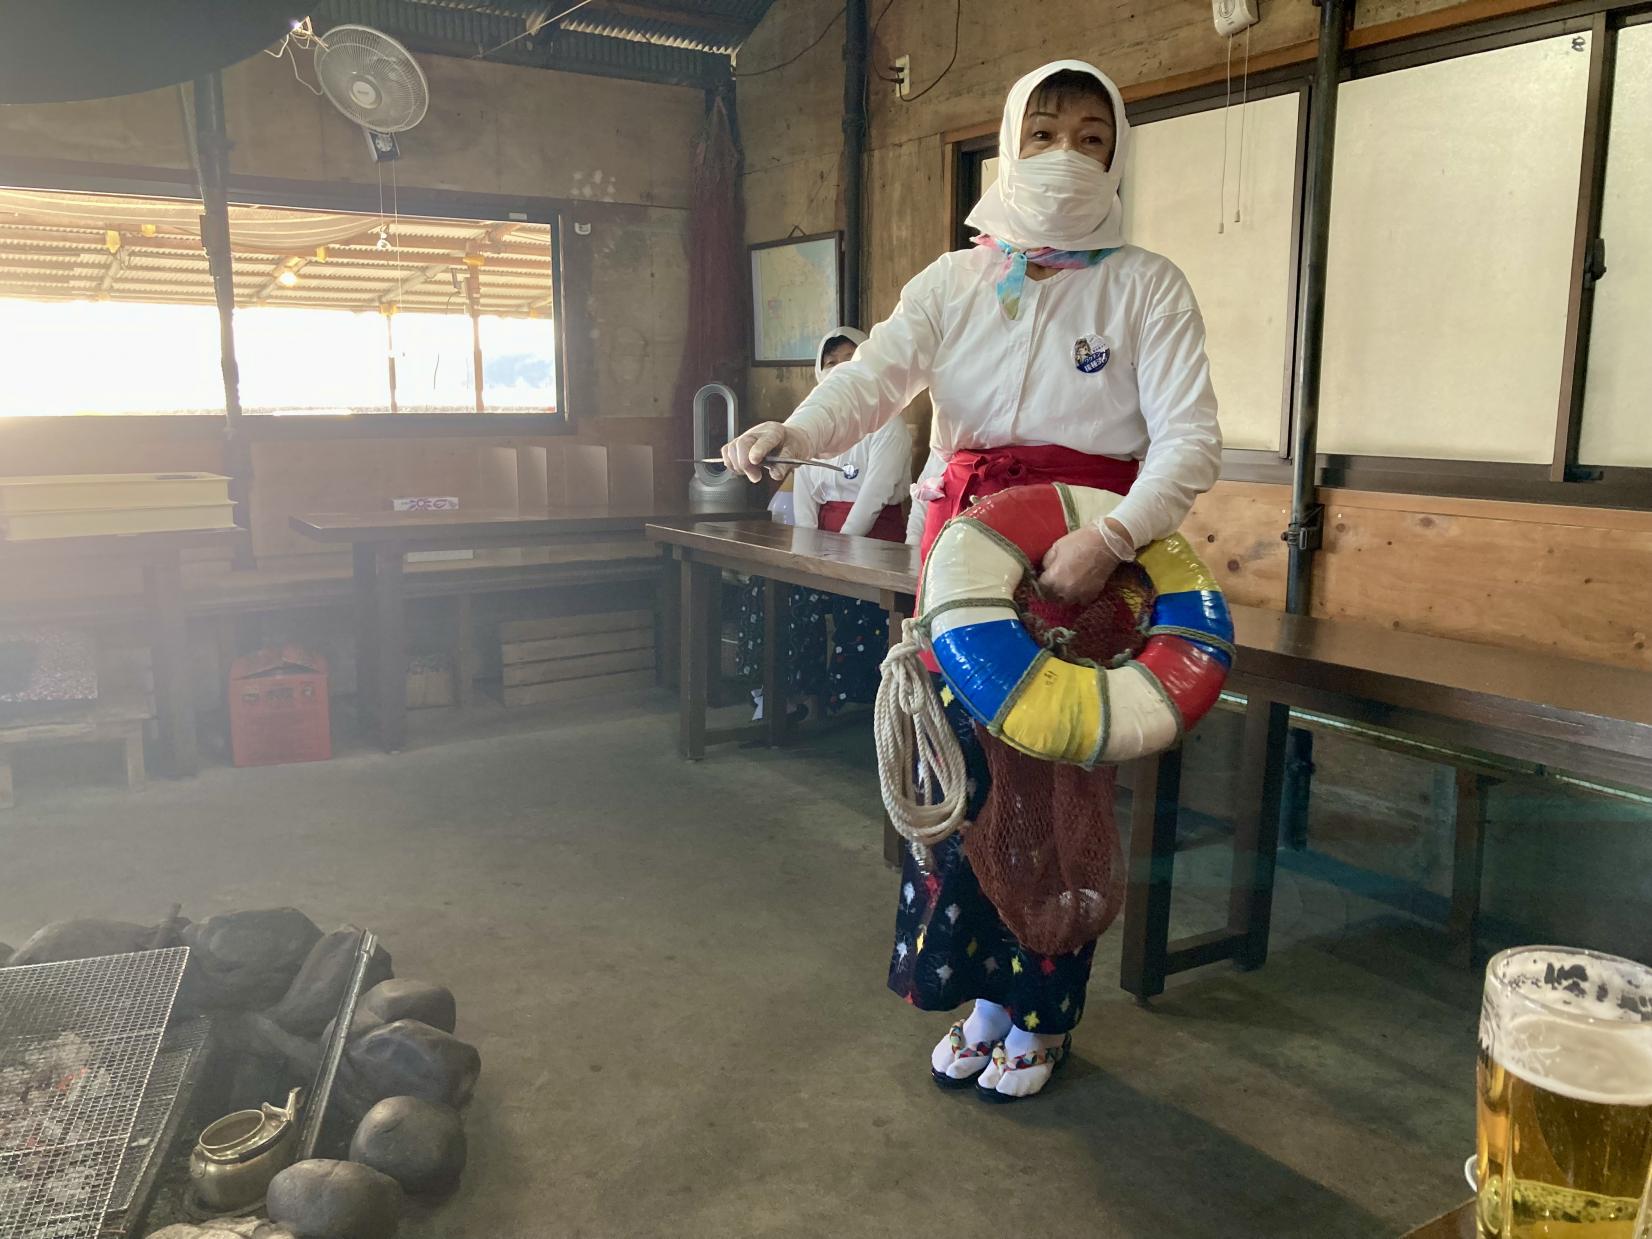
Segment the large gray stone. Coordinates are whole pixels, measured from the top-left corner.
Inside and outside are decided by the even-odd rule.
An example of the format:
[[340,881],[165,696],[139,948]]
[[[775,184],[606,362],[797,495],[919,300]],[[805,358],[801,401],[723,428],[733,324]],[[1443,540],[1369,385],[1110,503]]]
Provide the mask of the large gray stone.
[[289,1229],[297,1239],[389,1239],[397,1232],[403,1192],[395,1180],[367,1166],[353,1162],[316,1159],[300,1162],[281,1171],[272,1181],[265,1201],[270,1220]]
[[[40,929],[19,947],[9,961],[9,966],[20,966],[100,957],[150,949],[157,945],[157,927],[124,922],[95,919],[76,919],[50,923]],[[173,945],[177,938],[170,931],[161,935],[161,945]]]
[[[363,931],[347,925],[328,934],[315,943],[284,997],[265,1013],[289,1032],[302,1037],[318,1038],[335,1015],[352,975]],[[391,955],[380,945],[370,959],[362,985],[364,991],[393,976]]]
[[394,978],[380,983],[363,995],[351,1026],[350,1040],[355,1039],[371,1029],[403,1019],[413,1019],[446,1033],[454,1033],[456,1026],[456,1004],[453,994],[446,987],[411,979]]
[[444,1032],[414,1020],[404,1019],[369,1031],[347,1048],[344,1061],[344,1084],[358,1113],[388,1097],[408,1096],[461,1108],[471,1097],[482,1064],[476,1048]]
[[222,914],[184,929],[182,938],[191,949],[190,963],[178,1001],[186,1009],[250,1009],[267,1007],[283,998],[322,933],[301,911],[289,907]]
[[454,1108],[407,1096],[384,1099],[371,1108],[356,1129],[350,1145],[350,1159],[369,1166],[397,1180],[406,1191],[417,1194],[443,1192],[455,1187],[466,1163],[467,1143],[460,1115]]

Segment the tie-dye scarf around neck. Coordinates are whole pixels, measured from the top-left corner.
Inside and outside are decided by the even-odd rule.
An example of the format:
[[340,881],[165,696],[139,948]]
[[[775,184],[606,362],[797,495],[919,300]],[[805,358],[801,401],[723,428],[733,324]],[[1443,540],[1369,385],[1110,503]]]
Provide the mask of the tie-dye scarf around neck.
[[1117,251],[1117,247],[1093,250],[1065,251],[1048,248],[1021,249],[988,235],[974,237],[974,243],[978,246],[999,251],[1004,261],[996,286],[997,296],[1006,316],[1012,321],[1019,319],[1028,264],[1057,269],[1078,269],[1095,266]]

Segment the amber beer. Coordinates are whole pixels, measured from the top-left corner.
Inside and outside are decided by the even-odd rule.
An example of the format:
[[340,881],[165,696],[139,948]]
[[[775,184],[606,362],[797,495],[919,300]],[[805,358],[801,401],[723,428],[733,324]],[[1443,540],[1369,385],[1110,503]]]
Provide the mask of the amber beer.
[[1481,1018],[1477,1075],[1477,1215],[1480,1234],[1488,1239],[1652,1239],[1652,1219],[1641,1215],[1652,1160],[1652,970],[1624,959],[1566,948],[1532,947],[1503,952],[1488,966]]

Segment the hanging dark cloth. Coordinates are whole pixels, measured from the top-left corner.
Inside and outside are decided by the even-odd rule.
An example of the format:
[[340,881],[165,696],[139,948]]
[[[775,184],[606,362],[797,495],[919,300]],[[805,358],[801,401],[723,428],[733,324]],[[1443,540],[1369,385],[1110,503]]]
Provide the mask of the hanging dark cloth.
[[687,252],[690,294],[685,349],[675,395],[675,446],[682,457],[696,454],[692,438],[691,406],[695,391],[709,382],[722,382],[743,393],[748,362],[749,274],[744,238],[744,214],[740,188],[742,157],[727,94],[709,94],[705,121],[694,147]]

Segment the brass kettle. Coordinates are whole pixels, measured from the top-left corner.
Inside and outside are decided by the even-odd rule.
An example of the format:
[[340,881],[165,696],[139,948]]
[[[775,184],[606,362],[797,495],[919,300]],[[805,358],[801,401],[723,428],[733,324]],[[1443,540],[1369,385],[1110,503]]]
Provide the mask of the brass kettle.
[[215,1212],[233,1212],[262,1200],[274,1175],[293,1162],[297,1144],[303,1089],[291,1090],[284,1110],[266,1102],[260,1108],[237,1111],[211,1123],[200,1133],[189,1161],[194,1194],[201,1205]]

